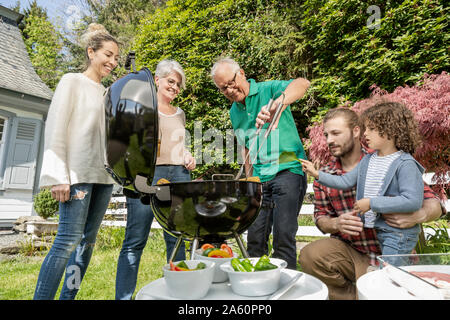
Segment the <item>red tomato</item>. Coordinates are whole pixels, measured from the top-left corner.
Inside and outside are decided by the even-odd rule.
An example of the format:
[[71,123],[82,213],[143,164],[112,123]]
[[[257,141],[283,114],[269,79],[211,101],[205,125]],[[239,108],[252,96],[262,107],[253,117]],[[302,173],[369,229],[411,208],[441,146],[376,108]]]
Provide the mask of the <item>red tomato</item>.
[[233,252],[231,248],[227,245],[226,244],[222,244],[220,248],[225,251],[229,253],[230,257],[233,257]]
[[203,250],[205,250],[209,248],[214,248],[214,246],[208,243],[204,244],[201,246],[202,251]]

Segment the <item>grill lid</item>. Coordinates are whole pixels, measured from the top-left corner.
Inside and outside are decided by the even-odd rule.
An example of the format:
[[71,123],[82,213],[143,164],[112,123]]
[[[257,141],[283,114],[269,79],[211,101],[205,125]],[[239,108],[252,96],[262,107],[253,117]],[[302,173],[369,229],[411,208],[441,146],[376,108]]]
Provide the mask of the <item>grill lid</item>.
[[156,88],[152,74],[146,67],[139,71],[130,73],[119,79],[110,86],[105,95],[104,104],[105,108],[106,144],[106,158],[105,168],[119,185],[128,190],[135,191],[135,179],[137,175],[146,177],[150,182],[153,178],[157,155],[158,131],[158,113]]

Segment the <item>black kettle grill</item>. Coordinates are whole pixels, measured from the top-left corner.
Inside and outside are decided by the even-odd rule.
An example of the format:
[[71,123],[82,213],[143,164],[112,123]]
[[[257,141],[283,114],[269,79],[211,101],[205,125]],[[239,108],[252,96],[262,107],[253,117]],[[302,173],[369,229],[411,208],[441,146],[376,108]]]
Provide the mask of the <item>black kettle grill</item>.
[[[106,170],[123,189],[125,195],[140,198],[143,203],[150,203],[157,221],[165,231],[175,236],[178,240],[170,258],[171,261],[175,256],[183,239],[193,241],[191,248],[191,259],[200,240],[212,243],[221,243],[230,238],[235,238],[244,256],[249,257],[239,235],[249,228],[259,213],[262,202],[262,184],[258,182],[235,180],[221,180],[215,178],[228,175],[214,175],[212,180],[170,183],[156,186],[149,185],[153,179],[158,147],[158,109],[155,84],[151,73],[146,67],[138,71],[134,71],[117,80],[107,90],[104,103],[106,114]],[[134,69],[134,53],[130,53],[127,59],[127,65],[132,64]]]

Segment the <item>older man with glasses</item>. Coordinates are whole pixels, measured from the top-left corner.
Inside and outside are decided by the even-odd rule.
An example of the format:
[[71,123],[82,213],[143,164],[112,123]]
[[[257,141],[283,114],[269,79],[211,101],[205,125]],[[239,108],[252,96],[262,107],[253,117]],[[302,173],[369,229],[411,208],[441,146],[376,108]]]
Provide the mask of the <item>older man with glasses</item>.
[[[289,269],[296,269],[296,242],[295,237],[298,226],[297,219],[307,187],[306,176],[302,170],[301,164],[297,161],[282,163],[277,162],[282,152],[294,152],[297,158],[306,159],[305,152],[297,131],[295,123],[289,105],[304,96],[309,86],[309,81],[303,78],[257,82],[253,79],[247,79],[244,71],[234,59],[224,58],[217,61],[211,69],[211,75],[214,82],[220,91],[232,104],[230,111],[230,118],[239,144],[243,146],[246,176],[258,176],[263,184],[263,206],[258,217],[248,230],[247,242],[249,255],[255,257],[261,256],[268,253],[268,241],[273,227],[273,257],[280,258],[287,261]],[[275,121],[271,132],[265,142],[263,137],[268,125],[264,123]],[[275,110],[282,103],[280,116],[274,119]],[[262,126],[261,134],[257,134],[256,129]],[[274,101],[269,110],[268,106],[270,99]]]

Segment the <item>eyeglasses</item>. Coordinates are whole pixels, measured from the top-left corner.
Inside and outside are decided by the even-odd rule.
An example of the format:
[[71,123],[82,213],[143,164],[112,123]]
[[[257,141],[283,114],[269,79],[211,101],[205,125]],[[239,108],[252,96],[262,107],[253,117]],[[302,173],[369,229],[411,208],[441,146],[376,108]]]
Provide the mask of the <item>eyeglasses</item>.
[[233,79],[227,83],[228,84],[222,87],[219,87],[219,89],[221,92],[225,92],[228,88],[232,88],[231,89],[235,88],[236,84],[236,81],[235,80],[238,72],[239,71],[235,72]]
[[181,84],[175,80],[170,78],[167,78],[167,82],[170,87],[174,87],[175,85],[179,88],[177,89],[181,89]]

